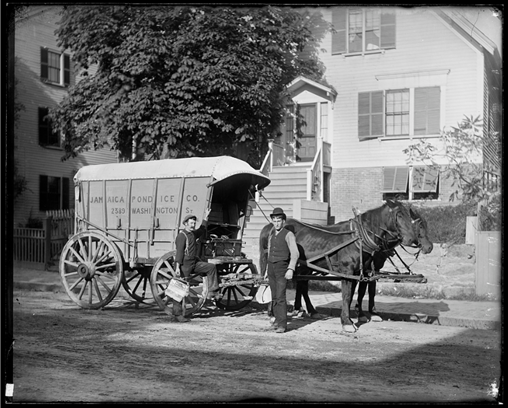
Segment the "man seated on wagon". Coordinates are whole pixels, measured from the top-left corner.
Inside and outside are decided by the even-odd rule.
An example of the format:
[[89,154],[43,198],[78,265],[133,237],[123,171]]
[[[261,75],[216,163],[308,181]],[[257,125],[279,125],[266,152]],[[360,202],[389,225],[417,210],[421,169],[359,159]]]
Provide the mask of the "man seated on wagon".
[[[192,214],[188,214],[183,221],[184,228],[178,235],[175,242],[176,246],[175,269],[176,276],[180,277],[182,273],[184,278],[188,278],[192,274],[205,274],[208,278],[208,298],[217,301],[220,297],[217,270],[215,264],[204,262],[197,257],[197,245],[196,240],[205,233],[206,229],[204,225],[205,219],[200,227],[196,230],[197,217]],[[187,322],[191,320],[183,316],[182,303],[173,299],[173,315],[178,322]]]

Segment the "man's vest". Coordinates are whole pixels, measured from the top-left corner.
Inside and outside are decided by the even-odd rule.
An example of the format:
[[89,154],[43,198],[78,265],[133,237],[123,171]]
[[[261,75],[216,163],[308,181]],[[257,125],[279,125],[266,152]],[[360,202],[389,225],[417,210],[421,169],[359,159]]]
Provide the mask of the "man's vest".
[[287,229],[283,228],[278,234],[272,233],[269,238],[268,259],[269,262],[289,261],[290,257],[290,251],[286,241],[286,236],[289,232]]
[[196,254],[197,248],[195,235],[191,232],[188,232],[185,230],[180,231],[185,235],[186,241],[186,245],[184,255],[184,265],[193,265],[195,262],[196,258]]

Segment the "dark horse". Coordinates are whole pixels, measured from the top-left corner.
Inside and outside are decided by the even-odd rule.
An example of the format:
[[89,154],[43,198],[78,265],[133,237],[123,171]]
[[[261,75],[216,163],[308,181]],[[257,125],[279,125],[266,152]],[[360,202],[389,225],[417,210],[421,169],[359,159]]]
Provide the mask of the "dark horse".
[[[409,246],[417,243],[417,238],[408,209],[399,202],[388,200],[382,206],[365,212],[354,219],[335,224],[333,232],[324,227],[306,224],[294,219],[289,218],[286,222],[286,227],[293,229],[300,252],[300,258],[296,273],[298,275],[310,275],[316,273],[312,266],[336,273],[343,277],[342,282],[342,293],[343,305],[341,319],[343,329],[348,332],[355,332],[356,328],[349,316],[351,301],[354,294],[351,290],[353,286],[352,281],[362,278],[363,266],[371,260],[373,253],[379,250],[380,246],[393,242],[399,243]],[[260,270],[262,274],[266,270],[268,237],[272,230],[272,225],[268,224],[262,229],[259,240],[260,258]],[[323,272],[318,270],[318,274]]]
[[[363,299],[367,288],[369,296],[368,308],[371,321],[382,321],[382,319],[377,313],[375,309],[376,279],[369,281],[359,281],[357,303],[355,307],[357,311],[359,321],[368,321],[369,319],[363,311],[362,306]],[[409,210],[418,240],[417,246],[423,254],[429,254],[433,249],[433,244],[428,237],[428,232],[426,220],[415,210],[411,206]],[[384,265],[387,259],[395,254],[393,251],[380,251],[374,254],[374,255],[370,262],[374,264],[374,274],[379,272]],[[356,286],[356,280],[353,284],[353,294]],[[367,264],[366,269],[370,268],[372,264]],[[416,257],[419,252],[415,255]]]

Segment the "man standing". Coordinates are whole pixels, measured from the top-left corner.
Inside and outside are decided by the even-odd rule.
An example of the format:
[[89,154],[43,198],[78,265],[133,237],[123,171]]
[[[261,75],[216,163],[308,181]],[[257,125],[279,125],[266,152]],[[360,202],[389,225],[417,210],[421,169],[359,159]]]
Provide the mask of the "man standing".
[[268,240],[268,255],[267,272],[270,288],[272,295],[272,302],[273,312],[275,319],[268,330],[273,330],[277,333],[284,333],[287,329],[287,312],[286,293],[287,281],[292,279],[295,268],[299,257],[299,253],[294,233],[284,228],[286,220],[286,216],[282,209],[277,207],[270,216],[274,227],[270,233]]
[[[188,278],[192,273],[197,274],[205,274],[208,278],[208,298],[216,301],[220,298],[217,271],[215,264],[200,261],[197,255],[197,239],[205,233],[205,219],[200,228],[196,230],[197,217],[192,214],[188,214],[183,221],[184,228],[177,236],[175,242],[176,246],[175,269],[176,276],[180,277],[182,273],[184,278]],[[184,315],[181,303],[173,299],[173,314],[178,322],[187,322],[191,320],[184,317]]]

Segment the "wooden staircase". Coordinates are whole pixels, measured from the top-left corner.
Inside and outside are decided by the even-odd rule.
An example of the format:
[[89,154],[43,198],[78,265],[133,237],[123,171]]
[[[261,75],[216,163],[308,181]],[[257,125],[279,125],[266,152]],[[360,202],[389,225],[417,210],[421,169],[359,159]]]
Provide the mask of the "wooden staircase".
[[262,228],[271,222],[269,216],[275,207],[281,207],[284,211],[287,217],[293,217],[293,204],[294,200],[305,200],[307,197],[307,171],[310,167],[310,163],[307,165],[281,166],[273,167],[272,171],[268,175],[271,180],[271,184],[262,191],[259,201],[255,206],[251,204],[252,208],[252,213],[248,222],[244,230],[243,239],[243,251],[249,259],[253,260],[259,270],[259,238]]

